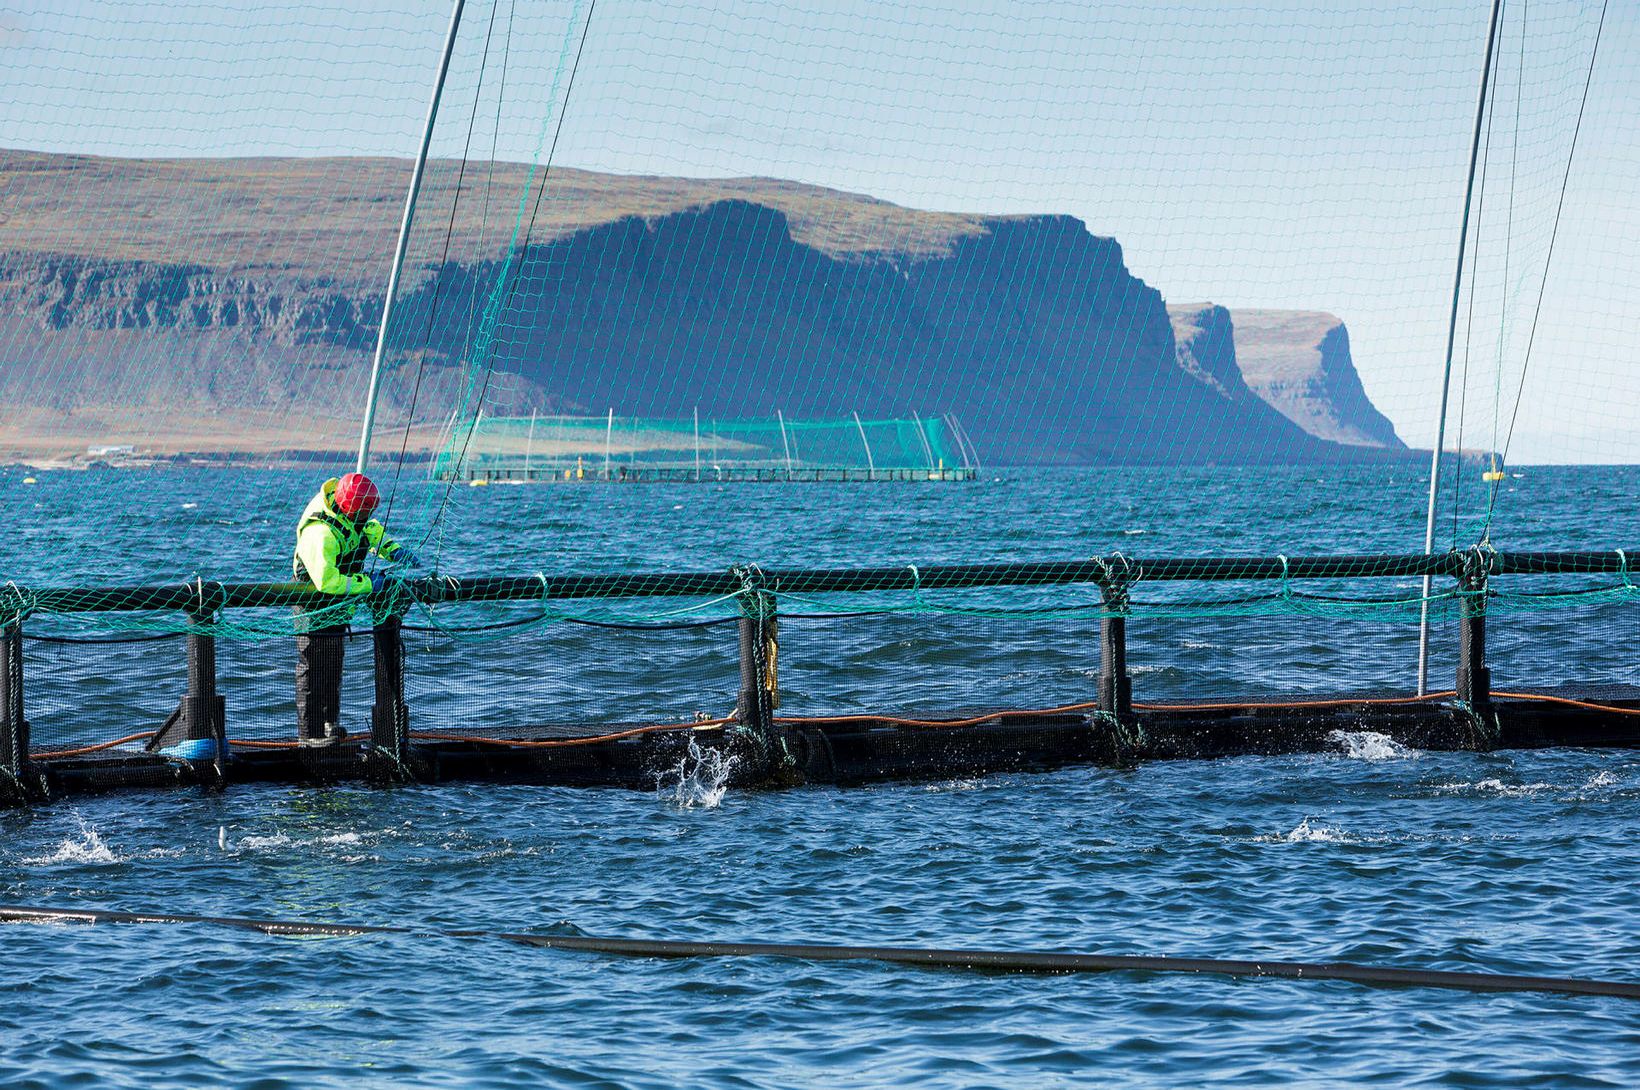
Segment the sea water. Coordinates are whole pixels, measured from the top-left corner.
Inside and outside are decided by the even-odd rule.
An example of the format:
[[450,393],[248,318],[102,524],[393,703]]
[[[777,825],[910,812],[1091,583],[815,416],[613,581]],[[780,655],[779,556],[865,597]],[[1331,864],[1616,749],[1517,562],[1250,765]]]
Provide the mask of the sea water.
[[[0,900],[12,903],[662,938],[865,943],[1306,960],[1640,980],[1639,882],[1640,756],[1574,749],[1488,754],[1424,753],[1368,731],[1334,733],[1325,752],[845,789],[725,790],[721,759],[704,751],[661,773],[653,791],[448,785],[397,789],[234,786],[225,794],[125,793],[0,814]],[[1037,977],[784,960],[636,961],[436,937],[282,938],[195,926],[0,926],[0,1086],[1131,1086],[1244,1085],[1631,1086],[1640,1083],[1640,1008],[1622,1000],[1141,974]],[[977,485],[464,487],[450,509],[442,566],[480,574],[944,562],[1091,556],[1415,551],[1422,538],[1416,467],[1365,469],[990,473]],[[0,474],[0,576],[26,584],[281,578],[310,474],[205,471]],[[786,626],[782,658],[788,711],[1038,704],[1087,695],[1097,666],[1087,623],[994,618],[979,626],[910,614]],[[1134,623],[1136,693],[1179,695],[1411,685],[1404,623],[1364,641],[1350,619]],[[530,670],[546,672],[565,704],[590,715],[613,700],[677,712],[724,703],[716,673],[734,649],[674,655],[598,651],[601,634],[578,628],[555,662],[510,663],[509,685],[474,685],[465,697],[503,716]],[[1635,470],[1529,470],[1499,509],[1499,547],[1622,546],[1635,525]],[[1495,668],[1515,681],[1637,681],[1626,612],[1585,630],[1564,610],[1502,615],[1492,625]],[[68,729],[50,677],[34,668],[29,694],[53,729]],[[439,496],[423,482],[400,489],[406,525]],[[112,675],[100,707],[118,708],[125,679]]]

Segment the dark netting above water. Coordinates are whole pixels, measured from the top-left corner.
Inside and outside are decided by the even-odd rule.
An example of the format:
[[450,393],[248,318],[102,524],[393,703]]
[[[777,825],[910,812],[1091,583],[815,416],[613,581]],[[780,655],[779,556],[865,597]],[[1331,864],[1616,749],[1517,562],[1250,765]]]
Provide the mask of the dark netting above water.
[[[688,576],[594,576],[408,584],[388,593],[293,617],[289,602],[322,597],[284,587],[195,585],[98,591],[75,612],[52,612],[62,592],[10,588],[11,612],[0,625],[20,649],[33,750],[47,756],[125,738],[130,749],[160,730],[193,684],[187,659],[198,640],[214,645],[213,690],[225,699],[227,737],[254,747],[291,745],[296,717],[294,625],[346,624],[341,724],[355,739],[370,736],[383,668],[375,656],[384,623],[402,648],[397,686],[412,742],[473,739],[496,745],[607,738],[635,731],[875,720],[914,726],[993,715],[1124,714],[1202,705],[1301,707],[1312,701],[1404,699],[1415,693],[1419,621],[1428,605],[1433,696],[1484,701],[1495,690],[1630,693],[1640,674],[1628,653],[1637,623],[1626,553],[1500,554],[1479,551],[1436,558],[1355,557],[1146,560],[1122,555],[1076,563],[953,568],[765,570],[752,567]],[[1465,651],[1466,630],[1480,623],[1488,642]],[[1111,671],[1125,672],[1131,690],[1109,690]],[[766,708],[747,704],[748,685],[765,692]],[[1421,571],[1435,573],[1435,592],[1422,595]],[[120,612],[121,602],[174,609]],[[1484,660],[1491,680],[1464,674]]]

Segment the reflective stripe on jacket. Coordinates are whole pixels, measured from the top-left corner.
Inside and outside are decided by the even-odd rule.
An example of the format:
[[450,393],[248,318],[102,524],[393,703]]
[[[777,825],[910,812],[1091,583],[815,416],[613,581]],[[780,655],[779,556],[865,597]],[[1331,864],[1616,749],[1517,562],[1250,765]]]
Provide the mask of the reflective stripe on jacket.
[[399,544],[387,534],[382,523],[373,518],[359,525],[338,512],[333,504],[338,478],[326,480],[304,511],[297,526],[293,573],[297,579],[309,579],[319,591],[332,594],[360,594],[370,592],[370,580],[364,573],[365,562],[372,552],[389,559],[399,550]]

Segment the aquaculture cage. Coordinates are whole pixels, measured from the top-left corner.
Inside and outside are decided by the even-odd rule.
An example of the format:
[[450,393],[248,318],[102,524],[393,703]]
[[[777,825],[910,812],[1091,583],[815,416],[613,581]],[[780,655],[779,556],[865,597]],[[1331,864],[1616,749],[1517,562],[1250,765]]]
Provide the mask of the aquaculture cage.
[[[851,783],[1167,759],[1326,751],[1345,746],[1483,751],[1548,746],[1640,747],[1640,690],[1631,657],[1635,587],[1627,551],[1500,553],[1476,548],[1439,554],[1149,558],[1123,556],[993,564],[819,569],[748,565],[715,571],[422,578],[351,599],[320,595],[305,585],[212,583],[66,588],[7,586],[0,595],[0,805],[122,787],[271,782],[476,780],[652,787],[673,773],[715,760],[737,784]],[[300,745],[293,696],[294,635],[346,624],[345,741],[325,746]],[[1421,618],[1431,621],[1430,683],[1411,691],[1405,676]],[[1597,634],[1575,668],[1552,652],[1575,629]],[[1001,677],[994,667],[1004,653],[1017,665]]]
[[465,434],[454,436],[433,463],[433,475],[440,480],[507,481],[968,481],[976,478],[979,464],[959,421],[948,415],[866,420],[855,414],[839,419],[718,419],[706,416],[677,419],[618,416],[611,411],[602,417],[548,416],[481,416]]

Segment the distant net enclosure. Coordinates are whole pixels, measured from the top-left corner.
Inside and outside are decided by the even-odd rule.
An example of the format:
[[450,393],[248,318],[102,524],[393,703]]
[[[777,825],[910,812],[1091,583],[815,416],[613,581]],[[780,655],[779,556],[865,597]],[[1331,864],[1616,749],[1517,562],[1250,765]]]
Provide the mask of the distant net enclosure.
[[449,444],[431,463],[434,479],[479,482],[572,481],[779,481],[802,482],[892,481],[951,482],[976,480],[979,466],[956,417],[865,419],[856,414],[842,419],[718,419],[696,416],[680,419],[617,416],[612,411],[603,417],[545,416],[481,417],[462,442]]

